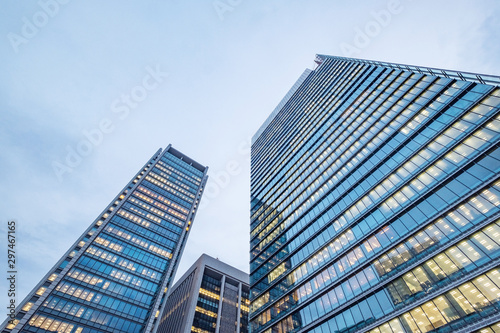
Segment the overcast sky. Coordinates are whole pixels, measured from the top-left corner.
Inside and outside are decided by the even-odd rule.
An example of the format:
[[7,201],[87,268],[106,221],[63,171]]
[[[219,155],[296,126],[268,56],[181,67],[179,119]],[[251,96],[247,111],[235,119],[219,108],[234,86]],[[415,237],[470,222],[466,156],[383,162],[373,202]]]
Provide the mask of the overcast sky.
[[[302,0],[139,1],[55,0],[27,1],[3,0],[0,9],[0,184],[1,188],[0,213],[2,232],[0,252],[6,253],[6,224],[9,219],[17,220],[18,302],[25,296],[158,148],[169,144],[209,168],[210,180],[177,273],[179,278],[203,252],[247,272],[249,259],[249,140],[304,70],[313,67],[315,53],[344,56],[500,75],[500,1],[362,1]],[[86,155],[67,160],[70,150],[91,149]],[[1,269],[7,271],[7,262],[2,254]],[[90,147],[85,133],[94,133]],[[6,299],[6,291],[2,289],[0,299]]]

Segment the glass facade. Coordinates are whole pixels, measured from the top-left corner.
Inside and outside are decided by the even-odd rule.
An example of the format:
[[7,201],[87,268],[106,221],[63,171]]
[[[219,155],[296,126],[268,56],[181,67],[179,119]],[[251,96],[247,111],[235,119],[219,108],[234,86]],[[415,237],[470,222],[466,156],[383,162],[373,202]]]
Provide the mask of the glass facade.
[[165,150],[159,150],[84,233],[25,300],[18,312],[15,325],[8,324],[1,332],[62,332],[66,333],[129,332],[155,332],[158,323],[157,316],[162,308],[191,226],[207,179],[207,169],[168,145]]
[[238,281],[234,280],[227,276],[223,277],[220,273],[209,269],[205,269],[197,302],[193,323],[191,330],[192,333],[207,333],[211,332],[230,333],[248,333],[248,326],[249,286]]
[[317,69],[306,71],[288,95],[253,138],[251,158],[251,249],[250,276],[251,293],[250,320],[251,332],[404,332],[453,331],[479,321],[492,330],[500,318],[500,285],[497,275],[500,265],[500,81],[498,77],[322,55],[317,55]]
[[248,333],[249,291],[248,274],[204,254],[197,261],[172,288],[172,292],[168,297],[165,309],[161,316],[161,321],[157,333]]
[[[215,333],[217,325],[217,315],[219,311],[220,296],[221,290],[221,283],[222,285],[221,277],[213,277],[209,275],[209,272],[206,272],[203,277],[196,305],[194,318],[191,331],[197,333],[208,332]],[[232,318],[236,318],[235,314]]]

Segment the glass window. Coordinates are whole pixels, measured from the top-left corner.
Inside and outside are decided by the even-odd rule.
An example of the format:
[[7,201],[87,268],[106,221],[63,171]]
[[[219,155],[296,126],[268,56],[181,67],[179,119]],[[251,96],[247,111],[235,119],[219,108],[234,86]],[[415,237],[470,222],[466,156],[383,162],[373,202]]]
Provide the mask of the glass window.
[[457,165],[457,166],[459,165],[467,159],[462,155],[454,151],[452,151],[445,155],[445,159],[451,163]]
[[402,325],[401,324],[400,320],[397,317],[389,322],[390,328],[391,328],[393,333],[405,333],[405,331]]
[[491,210],[495,208],[495,206],[488,200],[482,196],[478,195],[470,200],[471,205],[483,214],[488,215],[487,213]]
[[415,276],[419,282],[422,289],[426,292],[432,288],[432,284],[433,280],[430,277],[422,267],[420,267],[413,269],[412,272]]
[[[471,240],[475,245],[492,258],[498,256],[498,251],[499,253],[500,246],[489,237],[483,232],[478,232],[471,237]],[[495,228],[496,225],[492,225],[482,230],[488,232],[488,230],[492,233],[491,231]]]
[[373,265],[378,275],[381,276],[385,275],[385,270],[383,266],[382,265],[379,260],[375,260],[373,263]]
[[487,273],[486,274],[488,278],[490,278],[491,281],[496,284],[497,287],[500,288],[500,269],[497,268],[492,270]]
[[[480,265],[481,262],[483,262],[488,259],[486,255],[470,240],[465,240],[459,243],[458,243],[457,247],[464,253],[465,253],[470,261],[473,261],[476,265]],[[466,267],[466,261],[462,259],[462,264]]]
[[419,252],[424,250],[431,246],[434,242],[433,239],[426,234],[425,231],[420,231],[414,236],[416,240],[420,243],[421,247],[421,250],[419,247],[418,250]]
[[432,224],[425,229],[425,233],[431,238],[431,242],[434,243],[438,243],[442,241],[443,243],[447,241],[448,239],[443,232],[442,232],[433,224]]
[[372,313],[375,318],[377,319],[383,316],[383,312],[377,300],[376,295],[373,295],[367,299],[367,301],[370,307]]
[[402,257],[396,250],[397,249],[392,249],[387,255],[393,263],[395,267],[396,267],[404,263],[404,261]]
[[410,314],[411,313],[405,313],[405,314],[399,317],[401,323],[405,329],[406,332],[418,332],[420,331],[419,328],[415,322],[413,318]]
[[408,231],[408,230],[401,221],[399,219],[391,223],[391,227],[398,236],[401,237],[401,235],[405,235]]
[[439,195],[435,193],[425,200],[429,203],[429,204],[435,208],[435,210],[439,211],[443,209],[449,205],[449,202],[446,201],[442,199]]
[[457,266],[452,262],[448,256],[442,253],[436,256],[432,259],[428,261],[424,264],[424,268],[429,268],[426,271],[433,274],[429,274],[430,276],[434,275],[434,279],[441,280],[457,271],[458,270]]
[[378,282],[379,280],[373,269],[369,266],[370,267],[365,268],[364,272],[367,279],[370,284],[371,285],[372,285]]
[[419,223],[420,224],[427,219],[425,214],[424,216],[423,212],[418,208],[420,207],[416,207],[407,213],[414,221],[413,223],[412,229],[415,227],[415,221],[418,226]]
[[338,300],[336,294],[334,290],[330,290],[332,291],[329,291],[327,295],[328,295],[330,303],[333,306],[331,307],[335,307],[336,304],[338,304]]
[[427,171],[420,174],[417,179],[421,181],[424,185],[425,186],[427,186],[431,184],[435,181],[434,177],[432,177]]
[[365,290],[366,290],[370,287],[367,279],[364,273],[364,271],[360,271],[356,276],[359,284],[360,289],[364,291]]
[[[430,217],[436,214],[437,213],[435,208],[428,202],[430,202],[429,199],[427,199],[419,203],[418,208],[419,208],[421,212],[425,214],[425,216]],[[421,221],[423,222],[427,218],[423,218]]]
[[411,214],[406,214],[402,216],[399,219],[406,228],[408,230],[413,230],[416,226],[417,224],[415,220],[413,219]]
[[353,293],[351,287],[348,280],[341,284],[343,285],[341,285],[344,291],[344,296],[345,294],[346,299],[351,299],[353,295]]
[[353,251],[357,259],[360,263],[364,262],[366,259],[366,258],[363,252],[359,246],[357,246]]
[[449,235],[453,235],[459,231],[455,228],[454,224],[450,223],[447,218],[445,219],[438,219],[434,225],[437,228],[445,235],[449,237],[451,236]]
[[439,310],[435,304],[431,301],[424,304],[421,307],[425,313],[427,317],[434,327],[437,328],[442,326],[446,324],[447,322],[441,314]]
[[486,306],[490,305],[489,301],[488,300],[476,287],[473,283],[467,283],[462,285],[458,288],[460,292],[464,295],[468,302],[473,306],[475,310],[481,309]]
[[480,291],[486,298],[488,300],[493,303],[497,302],[500,298],[500,291],[496,285],[487,277],[487,276],[483,275],[472,281],[476,288],[480,290]]
[[368,241],[372,249],[376,252],[380,250],[381,246],[381,245],[378,241],[374,236],[373,236],[369,238]]
[[418,307],[410,311],[410,313],[415,320],[415,321],[422,332],[427,332],[433,330],[434,328],[433,326],[425,314],[421,307]]
[[478,185],[481,181],[477,178],[466,172],[463,173],[456,177],[456,181],[457,180],[470,189],[471,189]]
[[339,331],[342,331],[347,327],[342,314],[341,312],[340,314],[335,317],[335,318],[338,328]]
[[412,273],[413,272],[409,272],[402,276],[402,277],[409,289],[412,295],[423,290],[420,284],[420,283]]
[[399,245],[396,248],[400,256],[405,262],[411,259],[412,255],[411,255],[410,251],[407,246],[404,243]]
[[329,266],[331,267],[328,267],[328,272],[331,278],[333,279],[337,276],[335,270],[333,266]]
[[325,285],[329,285],[332,281],[332,280],[329,273],[328,274],[328,270],[324,270],[321,274],[322,276],[323,282],[324,280]]
[[450,322],[460,318],[460,314],[456,311],[455,307],[451,305],[447,298],[443,296],[441,296],[434,299],[433,300],[434,304],[436,305],[439,310],[441,314],[446,320],[446,321]]
[[335,288],[335,291],[338,301],[339,304],[343,304],[346,301],[344,293],[341,287],[342,286],[339,286]]
[[396,305],[402,302],[403,300],[396,289],[396,287],[392,283],[387,286],[387,289],[392,300],[395,305],[396,303]]
[[307,306],[301,310],[300,313],[302,318],[304,318],[304,322],[306,323],[310,323],[312,321],[311,319],[311,315],[310,310],[308,306]]
[[352,290],[353,294],[355,295],[359,294],[361,287],[360,289],[360,284],[359,284],[355,275],[348,280]]
[[347,310],[343,312],[342,313],[343,316],[345,321],[346,327],[349,327],[347,328],[354,326],[355,322],[354,323],[354,319],[351,313],[350,309]]
[[382,255],[379,260],[375,261],[376,262],[378,261],[380,264],[382,268],[380,271],[383,275],[383,271],[387,272],[387,273],[389,272],[395,267],[392,262],[387,255]]
[[[466,218],[461,214],[457,212],[459,210],[456,210],[449,213],[448,214],[446,218],[446,221],[457,227],[459,229],[464,230],[470,228],[471,220],[470,220]],[[465,207],[465,204],[460,206]]]
[[406,242],[406,246],[410,249],[412,257],[413,257],[415,252],[421,252],[423,248],[417,240],[413,237],[410,237]]
[[328,321],[329,332],[334,332],[338,331],[338,328],[335,318],[332,319]]
[[[462,269],[472,265],[472,267],[476,267],[475,266],[469,258],[461,251],[455,246],[454,246],[450,248],[445,252],[447,256],[451,259],[458,269]],[[451,268],[454,266],[448,266]]]
[[464,296],[460,293],[458,289],[454,289],[446,293],[446,297],[448,300],[455,308],[460,315],[462,317],[463,317],[476,311],[474,309],[471,305],[468,300],[466,300]]
[[[322,301],[322,298],[320,298],[310,305],[313,309],[316,308],[317,310],[317,315],[316,317],[313,313],[313,320],[317,319],[317,318],[322,316],[326,313],[326,309],[325,306]],[[310,311],[313,312],[313,310]],[[315,305],[317,306],[314,306]]]
[[481,160],[476,163],[478,163],[483,167],[494,173],[498,172],[500,165],[499,160],[490,156],[486,156],[481,159]]
[[392,333],[392,331],[390,327],[389,323],[386,323],[382,325],[377,328],[379,329],[381,333]]
[[370,308],[366,300],[364,300],[357,304],[358,305],[363,316],[365,321],[367,322],[370,321],[370,322],[374,320],[374,318]]

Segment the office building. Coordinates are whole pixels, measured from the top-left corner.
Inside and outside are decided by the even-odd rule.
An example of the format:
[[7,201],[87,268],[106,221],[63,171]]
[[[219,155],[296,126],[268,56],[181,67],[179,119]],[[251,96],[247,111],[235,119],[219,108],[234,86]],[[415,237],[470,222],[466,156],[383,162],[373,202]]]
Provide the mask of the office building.
[[306,71],[253,138],[251,157],[251,293],[250,324],[252,333],[299,332],[466,332],[493,329],[500,320],[500,176],[500,77],[421,67],[322,55],[317,55],[315,69]]
[[90,226],[76,241],[19,306],[15,323],[5,323],[1,332],[49,332],[72,333],[124,332],[142,333],[155,332],[158,324],[158,316],[165,304],[165,300],[193,222],[207,178],[207,168],[169,146],[164,150],[159,150],[118,194]]
[[237,269],[207,255],[203,254],[188,270],[172,288],[161,317],[158,333],[248,333],[249,291],[248,274]]

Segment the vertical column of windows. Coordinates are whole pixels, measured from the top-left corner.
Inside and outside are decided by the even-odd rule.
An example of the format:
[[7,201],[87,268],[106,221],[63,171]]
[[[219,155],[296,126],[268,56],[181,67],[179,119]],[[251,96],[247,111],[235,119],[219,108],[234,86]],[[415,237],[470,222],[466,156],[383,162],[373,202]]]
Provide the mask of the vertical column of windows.
[[217,315],[219,311],[219,304],[221,288],[221,282],[220,278],[215,278],[205,273],[203,276],[196,307],[196,310],[193,322],[192,332],[216,332],[217,319]]

